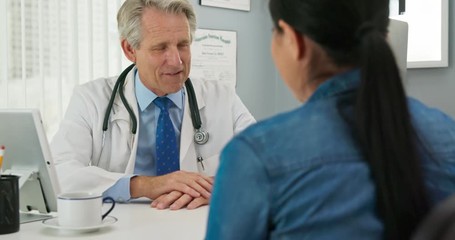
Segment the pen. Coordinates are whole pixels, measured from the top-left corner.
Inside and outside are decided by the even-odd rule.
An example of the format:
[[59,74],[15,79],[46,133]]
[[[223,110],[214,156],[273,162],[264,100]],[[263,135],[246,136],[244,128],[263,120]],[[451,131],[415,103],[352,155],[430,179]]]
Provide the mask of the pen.
[[205,168],[203,163],[203,159],[200,155],[198,158],[197,156],[197,162],[201,164],[202,170],[205,171]]
[[5,152],[5,147],[6,146],[2,145],[0,147],[0,176],[2,173],[3,157]]

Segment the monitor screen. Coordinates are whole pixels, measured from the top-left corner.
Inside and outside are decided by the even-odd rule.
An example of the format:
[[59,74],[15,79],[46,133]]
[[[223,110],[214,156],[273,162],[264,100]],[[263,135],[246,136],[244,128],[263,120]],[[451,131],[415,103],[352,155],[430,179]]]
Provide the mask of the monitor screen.
[[407,63],[408,36],[408,24],[405,22],[393,19],[390,19],[389,28],[388,27],[389,32],[388,36],[389,42],[396,59],[400,72],[403,81],[406,81]]
[[48,213],[57,211],[56,197],[60,190],[46,135],[44,129],[39,111],[35,109],[0,109],[0,144],[5,146],[3,169],[3,174],[12,174],[20,176],[19,182],[20,194],[21,223],[41,219],[49,215]]

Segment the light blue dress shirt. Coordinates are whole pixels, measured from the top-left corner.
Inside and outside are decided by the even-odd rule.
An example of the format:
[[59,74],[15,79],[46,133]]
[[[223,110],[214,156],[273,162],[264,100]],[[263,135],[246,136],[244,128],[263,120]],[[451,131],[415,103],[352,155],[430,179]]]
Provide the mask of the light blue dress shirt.
[[[239,239],[316,239],[321,240],[344,239],[355,240],[359,239],[378,240],[383,239],[383,223],[376,211],[376,188],[371,176],[369,167],[364,158],[352,130],[351,124],[355,116],[353,110],[360,78],[357,70],[336,76],[322,84],[304,105],[294,110],[261,122],[247,129],[235,137],[222,151],[211,200],[206,240]],[[409,110],[417,136],[427,190],[431,201],[434,205],[455,191],[455,121],[438,110],[429,108],[415,99],[408,98]]]
[[[127,175],[118,180],[113,186],[104,192],[103,196],[109,196],[120,202],[131,200],[130,189],[130,179],[134,176],[141,175],[152,176],[156,176],[156,168],[155,161],[156,157],[155,148],[155,133],[160,110],[153,102],[157,95],[144,86],[136,70],[135,75],[135,90],[139,111],[139,120],[138,145],[134,173],[133,175]],[[183,87],[181,90],[175,93],[166,96],[173,102],[175,106],[169,109],[170,117],[173,123],[175,133],[176,133],[177,144],[180,144],[180,134],[183,116],[184,108],[185,92]]]

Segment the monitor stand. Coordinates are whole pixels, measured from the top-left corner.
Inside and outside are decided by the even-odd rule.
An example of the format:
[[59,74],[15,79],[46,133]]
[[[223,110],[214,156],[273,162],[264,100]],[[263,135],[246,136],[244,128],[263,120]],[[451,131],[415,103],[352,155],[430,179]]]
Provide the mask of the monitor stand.
[[15,170],[8,169],[5,173],[19,176],[19,183],[18,183],[20,191],[19,195],[20,199],[20,224],[25,223],[43,220],[48,219],[54,217],[51,212],[47,207],[46,200],[44,196],[43,189],[41,184],[41,180],[37,171],[33,169],[13,169]]
[[32,222],[39,221],[51,218],[55,217],[54,216],[50,214],[33,213],[27,212],[20,212],[20,224]]

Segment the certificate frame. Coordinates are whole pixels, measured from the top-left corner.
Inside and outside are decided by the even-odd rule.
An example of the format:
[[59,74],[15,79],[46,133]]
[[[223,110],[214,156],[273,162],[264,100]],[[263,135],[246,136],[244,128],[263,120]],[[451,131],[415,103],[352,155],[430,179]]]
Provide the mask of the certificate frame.
[[403,15],[391,15],[391,18],[407,22],[409,26],[408,43],[407,68],[433,68],[448,67],[449,61],[448,57],[449,37],[449,19],[448,0],[437,0],[433,1],[415,0],[411,2],[407,1],[406,10]]
[[203,28],[198,28],[195,33],[191,48],[192,61],[191,66],[190,78],[197,78],[206,81],[221,81],[230,86],[235,88],[237,79],[237,31]]
[[222,8],[238,10],[245,11],[250,11],[251,9],[251,0],[199,0],[200,5],[203,6],[208,6]]

